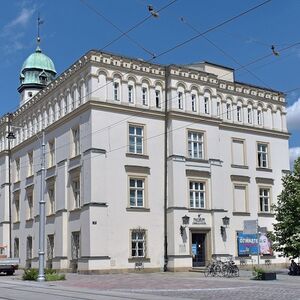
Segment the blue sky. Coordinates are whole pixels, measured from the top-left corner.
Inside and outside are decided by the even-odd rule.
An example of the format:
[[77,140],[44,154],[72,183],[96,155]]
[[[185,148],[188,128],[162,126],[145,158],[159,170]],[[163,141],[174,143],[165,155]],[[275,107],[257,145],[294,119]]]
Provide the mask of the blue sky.
[[[41,27],[41,45],[43,52],[52,58],[59,74],[90,49],[101,49],[121,34],[102,17],[96,14],[95,9],[121,29],[125,31],[149,15],[146,5],[150,4],[157,10],[168,4],[172,0],[109,0],[19,0],[0,2],[0,77],[1,98],[0,115],[16,109],[19,104],[18,88],[20,67],[27,56],[35,50],[38,11],[44,23]],[[287,92],[289,129],[292,134],[290,141],[290,152],[292,157],[300,156],[300,79],[299,75],[300,59],[300,38],[299,34],[300,22],[299,14],[300,8],[300,0],[273,0],[263,6],[207,34],[207,38],[224,51],[222,52],[205,39],[201,37],[158,58],[156,62],[166,64],[182,64],[205,60],[235,68],[239,67],[271,53],[271,44],[280,52],[279,56],[273,55],[247,67],[250,72],[242,70],[236,72],[236,80],[268,87],[285,92]],[[197,34],[192,27],[201,32],[206,30],[264,1],[236,0],[178,0],[161,12],[158,18],[151,18],[129,33],[135,44],[124,36],[104,50],[147,60],[151,58],[148,52],[158,54]],[[184,16],[185,23],[179,19]],[[95,10],[87,8],[87,4]]]

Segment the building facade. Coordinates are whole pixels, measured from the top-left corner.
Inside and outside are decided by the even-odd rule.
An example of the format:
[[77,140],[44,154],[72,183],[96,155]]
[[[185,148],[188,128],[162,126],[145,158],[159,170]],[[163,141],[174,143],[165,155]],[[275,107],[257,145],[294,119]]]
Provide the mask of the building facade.
[[[46,265],[58,269],[86,272],[112,272],[132,270],[142,267],[146,270],[183,270],[204,265],[214,255],[231,255],[237,260],[244,257],[237,240],[243,229],[244,220],[256,220],[265,231],[271,231],[274,220],[272,206],[281,190],[281,177],[289,169],[288,148],[288,134],[286,124],[286,103],[283,93],[234,81],[234,70],[207,62],[183,66],[176,65],[164,66],[122,56],[91,50],[56,78],[54,64],[39,48],[23,65],[19,91],[21,95],[20,108],[0,119],[0,166],[1,170],[0,227],[0,243],[10,246],[12,255],[20,258],[22,267],[38,267],[39,198],[43,191],[46,203]],[[45,189],[41,191],[41,131],[46,135],[46,168]],[[284,264],[284,259],[267,250],[260,257]],[[7,132],[14,132],[15,139],[7,139]],[[229,217],[229,225],[223,223]]]

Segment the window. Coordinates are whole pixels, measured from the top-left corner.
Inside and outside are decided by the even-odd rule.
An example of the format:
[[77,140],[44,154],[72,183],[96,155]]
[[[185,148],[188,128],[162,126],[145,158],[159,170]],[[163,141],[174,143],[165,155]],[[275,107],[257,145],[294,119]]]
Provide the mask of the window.
[[205,114],[209,114],[209,98],[208,97],[204,97],[204,110]]
[[73,156],[76,156],[80,154],[80,132],[79,127],[72,129],[73,141],[73,150],[72,152]]
[[268,188],[259,188],[259,198],[260,212],[270,212],[270,189]]
[[19,256],[19,238],[15,238],[14,241],[14,258],[19,258],[20,254]]
[[20,181],[20,158],[16,158],[15,161],[15,179],[16,183],[18,181]]
[[220,116],[220,102],[217,102],[217,116]]
[[114,99],[115,101],[119,101],[120,97],[119,99],[119,84],[118,82],[114,82],[113,87],[114,85]]
[[33,188],[32,190],[31,188],[26,190],[27,206],[27,220],[29,220],[33,219]]
[[234,211],[237,212],[247,212],[247,187],[246,185],[238,184],[234,184]]
[[259,110],[257,112],[257,123],[258,125],[262,125],[262,112],[263,111]]
[[48,167],[50,167],[54,166],[55,162],[55,141],[53,140],[51,141],[49,141],[48,146],[49,150],[48,159]]
[[238,166],[242,166],[246,165],[245,145],[245,141],[240,139],[234,139],[236,138],[232,139],[232,164]]
[[72,179],[72,188],[74,204],[74,208],[79,208],[81,207],[80,190],[80,178],[79,176],[77,177]]
[[146,237],[145,230],[133,230],[131,233],[131,256],[134,258],[142,257],[146,257],[146,240],[145,235]]
[[258,167],[265,168],[269,167],[268,166],[268,145],[266,144],[258,143],[257,146],[258,163]]
[[20,201],[19,192],[15,192],[14,195],[14,199],[15,215],[15,222],[19,222],[20,220]]
[[179,109],[183,109],[183,93],[182,92],[178,92],[178,107]]
[[200,182],[190,181],[189,184],[190,202],[190,208],[205,208],[205,184],[204,182]]
[[52,234],[47,236],[47,260],[52,260],[54,256],[54,235]]
[[197,95],[193,94],[191,96],[191,101],[192,111],[195,112],[196,110],[196,96]]
[[32,151],[28,153],[28,173],[27,175],[28,177],[33,175],[33,153]]
[[48,197],[49,201],[49,205],[48,214],[51,215],[55,213],[55,183],[53,182],[51,182],[47,184]]
[[133,97],[133,86],[132,85],[128,85],[128,101],[129,103],[133,103],[134,102]]
[[142,87],[142,101],[143,105],[148,105],[148,91],[147,87]]
[[155,96],[156,108],[161,108],[161,101],[160,97],[161,99],[160,92],[159,90],[155,90]]
[[129,125],[129,152],[132,153],[139,154],[143,154],[144,150],[144,127],[142,126],[133,125]]
[[129,181],[129,187],[130,207],[144,207],[145,205],[144,201],[145,179],[143,178],[130,178]]
[[203,154],[203,133],[190,131],[188,133],[188,156],[191,158],[199,159],[203,159],[204,155]]
[[33,247],[32,242],[32,238],[33,237],[29,236],[27,238],[26,257],[27,261],[28,259],[32,259],[32,255],[33,253],[32,254]]
[[80,258],[80,232],[78,231],[76,232],[72,232],[71,239],[71,255],[72,259],[76,259]]
[[237,106],[237,121],[240,122],[242,121],[242,110],[240,106]]
[[252,124],[252,109],[250,108],[248,108],[247,113],[247,119],[249,124]]
[[231,106],[228,102],[226,105],[226,116],[229,121],[231,118]]

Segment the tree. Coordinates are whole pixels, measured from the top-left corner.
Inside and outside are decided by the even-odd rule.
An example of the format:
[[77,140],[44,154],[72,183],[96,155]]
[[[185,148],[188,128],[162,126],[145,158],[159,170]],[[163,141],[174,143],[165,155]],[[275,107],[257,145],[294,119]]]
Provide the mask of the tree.
[[294,162],[294,171],[290,174],[286,175],[282,180],[283,185],[283,189],[281,193],[278,197],[278,202],[274,206],[276,223],[274,225],[274,231],[270,236],[273,242],[273,249],[280,252],[285,256],[295,258],[300,256],[300,157]]

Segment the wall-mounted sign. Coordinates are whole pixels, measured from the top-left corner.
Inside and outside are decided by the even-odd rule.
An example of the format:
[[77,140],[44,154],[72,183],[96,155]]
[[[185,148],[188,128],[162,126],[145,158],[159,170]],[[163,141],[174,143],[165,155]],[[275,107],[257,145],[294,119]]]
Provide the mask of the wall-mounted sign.
[[199,213],[197,218],[193,218],[193,224],[199,224],[197,225],[201,224],[204,225],[202,224],[206,224],[206,222],[205,218],[201,217],[201,213],[200,215]]

